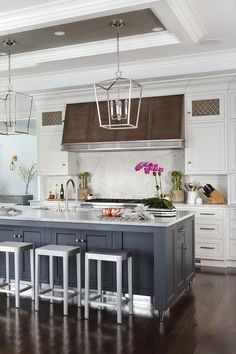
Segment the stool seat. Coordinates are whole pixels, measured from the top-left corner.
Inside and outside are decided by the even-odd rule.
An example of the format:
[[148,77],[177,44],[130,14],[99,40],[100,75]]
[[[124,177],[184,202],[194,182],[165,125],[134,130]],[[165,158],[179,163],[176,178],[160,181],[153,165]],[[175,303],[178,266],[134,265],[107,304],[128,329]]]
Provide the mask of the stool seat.
[[[6,293],[8,297],[10,293],[15,295],[15,304],[16,308],[20,308],[20,293],[32,289],[32,300],[34,300],[34,244],[32,243],[20,242],[10,241],[0,242],[0,252],[5,253],[6,257],[6,279],[0,286],[0,292]],[[21,257],[23,252],[28,250],[30,251],[30,263],[31,283],[29,286],[20,287]],[[13,253],[14,259],[15,284],[15,289],[12,289],[12,285],[10,277],[10,266],[9,262],[11,253]]]
[[[39,298],[49,299],[51,303],[55,300],[63,300],[63,311],[64,315],[68,315],[68,299],[77,296],[78,306],[81,306],[81,266],[80,247],[63,245],[48,244],[50,245],[43,246],[36,249],[35,254],[35,310],[38,311],[39,309]],[[49,260],[49,287],[45,289],[39,290],[40,282],[40,256],[47,256]],[[63,288],[54,287],[54,266],[53,257],[62,257],[63,269]],[[69,257],[76,254],[76,264],[77,286],[77,290],[69,289],[68,285],[69,275]],[[54,293],[59,293],[57,292],[62,292],[63,296],[55,296]]]
[[108,260],[112,261],[113,258],[114,262],[116,259],[121,257],[123,261],[124,260],[131,256],[131,251],[127,250],[111,249],[96,249],[98,250],[93,250],[85,252],[88,254],[88,258],[91,259],[104,260]]
[[71,255],[79,252],[80,248],[75,246],[61,245],[45,245],[47,246],[43,246],[36,249],[37,254],[42,255],[51,256],[55,256],[62,257],[66,254],[70,256]]
[[14,252],[18,250],[22,250],[31,249],[33,248],[33,244],[32,243],[20,242],[9,241],[5,241],[0,243],[0,251],[7,252]]

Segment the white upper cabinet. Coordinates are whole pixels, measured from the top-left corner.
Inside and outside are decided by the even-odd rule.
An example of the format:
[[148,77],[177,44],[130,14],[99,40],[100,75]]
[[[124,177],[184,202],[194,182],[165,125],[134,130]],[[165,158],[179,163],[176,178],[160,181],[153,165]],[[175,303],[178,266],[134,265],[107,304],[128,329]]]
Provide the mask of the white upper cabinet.
[[232,92],[230,95],[230,115],[231,119],[236,119],[236,92]]
[[214,173],[219,174],[227,174],[226,143],[225,103],[225,96],[224,92],[219,94],[211,94],[187,96],[186,99],[186,139],[185,170],[186,173],[200,174],[210,174]]
[[63,117],[64,113],[63,110],[44,110],[39,113],[38,118],[38,171],[39,175],[74,175],[77,173],[76,154],[71,152],[61,151],[61,145],[63,129]]
[[223,174],[227,173],[226,170],[225,147],[225,122],[219,122],[217,123],[201,123],[199,124],[189,123],[187,127],[187,135],[186,162],[186,173],[207,174],[212,173]]
[[186,113],[187,121],[197,122],[201,121],[202,122],[211,122],[217,120],[217,121],[225,119],[225,94],[223,93],[215,94],[199,95],[195,95],[187,96],[186,101]]

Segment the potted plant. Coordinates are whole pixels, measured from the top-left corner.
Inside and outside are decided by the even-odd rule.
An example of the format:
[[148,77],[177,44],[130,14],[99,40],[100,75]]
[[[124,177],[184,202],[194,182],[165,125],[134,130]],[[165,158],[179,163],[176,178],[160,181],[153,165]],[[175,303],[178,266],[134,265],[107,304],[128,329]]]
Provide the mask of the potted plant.
[[184,192],[182,189],[182,175],[181,171],[172,171],[171,176],[172,177],[171,180],[173,184],[173,186],[171,192],[172,201],[175,202],[184,202]]
[[86,199],[89,193],[88,184],[88,178],[90,177],[90,173],[85,171],[79,174],[79,180],[80,180],[78,192],[78,199],[81,200]]
[[155,180],[156,196],[152,198],[144,199],[143,201],[144,205],[146,205],[150,208],[167,209],[171,209],[175,208],[171,201],[166,198],[164,198],[164,196],[162,192],[161,175],[164,170],[164,168],[155,163],[151,162],[139,162],[135,167],[135,171],[139,171],[142,170],[146,174],[150,174],[150,173],[154,176]]

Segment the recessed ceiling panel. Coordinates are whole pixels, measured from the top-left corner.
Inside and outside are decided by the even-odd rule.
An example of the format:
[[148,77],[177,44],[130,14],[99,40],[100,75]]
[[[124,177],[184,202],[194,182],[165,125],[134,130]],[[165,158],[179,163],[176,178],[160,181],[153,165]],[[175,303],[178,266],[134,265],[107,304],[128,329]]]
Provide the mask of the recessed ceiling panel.
[[[142,10],[96,18],[77,22],[70,23],[44,28],[24,32],[16,33],[7,36],[7,38],[14,39],[18,45],[12,47],[12,52],[13,54],[59,47],[76,44],[92,42],[109,39],[116,36],[116,30],[110,26],[111,21],[120,19],[124,20],[125,24],[120,30],[120,36],[129,36],[148,33],[152,32],[153,27],[154,28],[162,27],[164,31],[165,28],[149,8]],[[56,37],[55,32],[65,32],[65,35]],[[0,42],[2,43],[6,36],[0,36]],[[0,52],[4,51],[5,46],[1,45]]]

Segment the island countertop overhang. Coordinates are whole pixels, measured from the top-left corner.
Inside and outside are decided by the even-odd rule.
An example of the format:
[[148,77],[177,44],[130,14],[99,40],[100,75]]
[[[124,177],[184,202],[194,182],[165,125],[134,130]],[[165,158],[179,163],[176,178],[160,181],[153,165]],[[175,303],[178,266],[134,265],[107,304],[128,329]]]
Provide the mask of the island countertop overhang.
[[60,227],[88,229],[90,227],[98,229],[114,230],[116,229],[121,230],[121,229],[125,230],[133,227],[152,232],[154,228],[160,227],[162,228],[171,226],[188,218],[195,214],[188,212],[178,211],[176,217],[171,217],[155,218],[155,220],[125,220],[121,218],[115,218],[111,217],[103,218],[101,216],[101,211],[97,210],[84,210],[65,212],[60,212],[53,210],[36,210],[29,207],[18,207],[16,208],[22,211],[22,213],[12,216],[0,215],[0,225],[30,226],[62,228]]

